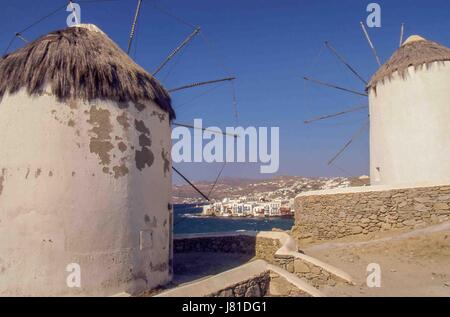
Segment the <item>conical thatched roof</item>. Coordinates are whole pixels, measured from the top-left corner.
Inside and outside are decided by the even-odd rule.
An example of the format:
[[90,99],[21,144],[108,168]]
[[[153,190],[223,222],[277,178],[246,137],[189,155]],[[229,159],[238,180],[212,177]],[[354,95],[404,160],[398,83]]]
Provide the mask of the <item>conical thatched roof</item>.
[[413,35],[407,39],[404,43],[392,56],[387,63],[381,66],[369,82],[367,89],[375,88],[379,81],[383,82],[391,77],[397,71],[401,76],[404,77],[409,67],[413,66],[417,68],[425,67],[434,62],[439,62],[450,61],[450,49],[435,42],[429,41],[417,35]]
[[143,103],[150,100],[155,102],[162,109],[169,113],[171,118],[176,117],[171,105],[171,100],[169,95],[159,82],[137,64],[108,37],[96,27],[91,25],[84,25],[77,27],[71,27],[50,33],[36,40],[11,54],[3,56],[0,60],[0,99],[6,92],[13,93],[17,92],[24,87],[30,95],[38,95],[42,93],[46,85],[50,85],[52,93],[61,101],[77,98],[90,101],[95,99],[110,100],[122,103],[128,102]]

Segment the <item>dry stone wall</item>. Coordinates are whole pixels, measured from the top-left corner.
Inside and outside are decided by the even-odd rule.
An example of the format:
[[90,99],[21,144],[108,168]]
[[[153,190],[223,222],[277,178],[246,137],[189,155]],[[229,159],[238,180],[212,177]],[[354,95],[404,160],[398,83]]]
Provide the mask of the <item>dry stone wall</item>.
[[292,236],[301,241],[311,241],[330,240],[355,235],[362,235],[374,232],[402,229],[414,229],[447,221],[450,217],[450,185],[438,186],[379,190],[372,190],[368,187],[362,191],[322,194],[311,194],[297,197],[295,201],[295,224],[292,230]]
[[296,258],[289,256],[281,257],[283,256],[277,256],[277,265],[290,273],[293,273],[308,283],[317,288],[320,289],[326,286],[332,286],[348,284],[348,282],[316,265],[298,258]]
[[284,278],[278,274],[270,271],[270,279],[269,290],[267,295],[271,297],[279,297],[277,296],[284,297],[312,297],[305,292],[298,289],[297,287],[290,283]]
[[204,252],[219,253],[235,253],[252,255],[258,258],[263,259],[270,263],[275,264],[276,262],[274,255],[281,246],[279,240],[267,238],[244,235],[237,235],[233,236],[216,236],[192,238],[174,238],[174,252],[177,253]]
[[270,281],[270,275],[269,270],[257,276],[247,280],[226,288],[216,293],[210,295],[210,297],[265,297],[268,293]]
[[[262,237],[243,235],[236,235],[232,236],[208,236],[192,238],[178,238],[174,239],[174,253],[204,252],[237,253],[250,255],[256,258],[262,259],[270,263],[278,266],[291,273],[295,274],[317,288],[321,288],[325,286],[333,286],[346,283],[345,281],[318,266],[298,258],[291,256],[286,256],[276,255],[277,250],[281,248],[280,240]],[[241,296],[240,289],[245,286],[234,286],[222,291],[219,295],[226,292],[229,297],[232,291]],[[282,288],[275,286],[283,282],[276,280],[275,278],[274,289],[280,289]],[[243,284],[246,284],[251,281],[247,281]],[[295,294],[302,297],[302,294]]]

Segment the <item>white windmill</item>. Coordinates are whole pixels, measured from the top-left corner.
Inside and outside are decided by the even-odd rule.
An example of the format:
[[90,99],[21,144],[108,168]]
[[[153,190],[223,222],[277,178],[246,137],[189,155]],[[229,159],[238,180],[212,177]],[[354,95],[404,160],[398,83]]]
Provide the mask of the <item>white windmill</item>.
[[370,126],[370,173],[372,185],[418,184],[429,183],[446,183],[450,178],[450,48],[414,35],[403,42],[403,24],[401,30],[400,47],[384,65],[382,65],[372,42],[362,22],[361,24],[364,33],[380,67],[368,83],[328,42],[324,43],[342,63],[365,84],[365,92],[356,91],[306,77],[304,79],[325,86],[368,97],[368,106],[357,107],[305,121],[306,124],[343,115],[348,113],[367,109],[370,120],[328,161],[329,166],[337,160],[354,141],[358,137]]

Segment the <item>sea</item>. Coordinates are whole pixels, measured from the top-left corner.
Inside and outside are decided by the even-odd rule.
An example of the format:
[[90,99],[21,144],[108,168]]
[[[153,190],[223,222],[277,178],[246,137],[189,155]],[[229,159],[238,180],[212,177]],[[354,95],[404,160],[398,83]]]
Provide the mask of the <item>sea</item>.
[[290,230],[294,223],[294,218],[236,218],[214,217],[205,217],[201,216],[202,207],[197,205],[187,204],[179,204],[174,206],[174,233],[177,234],[203,233],[218,232],[224,232],[244,230],[255,231],[270,231],[274,228],[285,230]]

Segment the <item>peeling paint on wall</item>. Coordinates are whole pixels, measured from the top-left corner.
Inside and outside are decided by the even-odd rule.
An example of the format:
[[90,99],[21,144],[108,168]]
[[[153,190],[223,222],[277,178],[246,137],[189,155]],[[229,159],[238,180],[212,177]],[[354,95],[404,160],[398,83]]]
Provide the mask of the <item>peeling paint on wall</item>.
[[117,180],[117,178],[122,177],[128,174],[129,173],[129,169],[124,165],[120,165],[122,166],[114,166],[113,168],[114,174],[114,176]]
[[136,166],[141,172],[146,166],[150,167],[153,164],[154,160],[154,156],[152,152],[146,146],[139,151],[137,149],[135,152],[135,158]]
[[3,168],[0,175],[0,195],[2,194],[3,190],[4,183],[5,179],[6,169]]
[[67,103],[70,108],[72,109],[76,109],[78,108],[78,104],[75,99],[70,100],[68,103]]
[[158,226],[158,218],[157,218],[154,216],[153,215],[153,220],[151,224],[152,227],[155,228]]
[[139,137],[139,143],[142,148],[135,151],[135,160],[137,168],[142,171],[146,166],[150,167],[154,161],[154,155],[150,149],[151,143],[150,134],[150,130],[148,129],[143,121],[137,120],[135,118],[135,127],[137,131],[141,133]]
[[127,150],[127,147],[125,143],[123,142],[119,142],[118,145],[119,150],[123,153],[124,152]]
[[164,164],[163,169],[164,177],[166,177],[167,173],[170,172],[170,160],[168,158],[168,153],[163,147],[161,154]]
[[151,144],[151,139],[144,134],[141,134],[139,137],[139,142],[140,146],[145,147],[151,147],[152,143]]
[[127,102],[119,102],[118,105],[119,109],[127,109],[129,107],[129,103]]
[[116,117],[117,122],[126,130],[128,130],[130,126],[128,117],[126,112],[123,112],[122,115]]
[[109,152],[114,148],[113,144],[111,143],[111,139],[112,125],[110,119],[110,112],[105,109],[98,109],[95,107],[91,107],[89,114],[90,116],[88,122],[94,127],[89,131],[96,136],[90,138],[90,149],[91,153],[97,154],[100,159],[100,164],[105,165],[109,165],[111,161]]
[[135,107],[139,112],[143,111],[146,107],[144,104],[140,103],[136,103],[135,106]]
[[151,116],[157,116],[160,122],[160,123],[164,121],[166,118],[166,114],[164,113],[157,112],[155,109],[151,114]]
[[150,135],[150,131],[146,126],[144,122],[145,121],[137,120],[135,118],[135,127],[137,131],[143,134],[145,134]]

